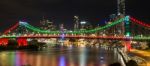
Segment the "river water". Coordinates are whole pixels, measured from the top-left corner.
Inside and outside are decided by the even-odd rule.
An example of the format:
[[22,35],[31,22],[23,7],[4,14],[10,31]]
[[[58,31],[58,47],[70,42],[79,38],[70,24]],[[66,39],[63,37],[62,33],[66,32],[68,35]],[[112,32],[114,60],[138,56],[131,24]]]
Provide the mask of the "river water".
[[47,48],[43,50],[39,51],[28,51],[30,50],[26,51],[21,50],[15,51],[0,51],[0,66],[107,66],[112,63],[117,62],[119,62],[118,58],[117,53],[114,52],[114,50],[109,50],[106,48],[82,48],[84,47],[76,48],[71,48],[73,47],[68,48],[62,47],[58,47],[60,48]]

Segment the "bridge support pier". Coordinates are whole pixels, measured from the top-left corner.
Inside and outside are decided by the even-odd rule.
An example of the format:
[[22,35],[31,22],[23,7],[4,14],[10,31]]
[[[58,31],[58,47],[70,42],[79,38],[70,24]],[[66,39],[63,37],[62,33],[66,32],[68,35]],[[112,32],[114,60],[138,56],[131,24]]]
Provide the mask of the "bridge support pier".
[[0,38],[0,45],[7,45],[8,43],[8,38]]
[[126,51],[130,51],[131,49],[131,41],[128,37],[132,36],[131,35],[130,26],[130,16],[126,16],[124,20],[125,23],[124,27],[125,25],[125,33],[124,34],[127,39],[125,41],[125,47]]
[[18,38],[17,41],[19,46],[27,46],[27,39],[25,38]]

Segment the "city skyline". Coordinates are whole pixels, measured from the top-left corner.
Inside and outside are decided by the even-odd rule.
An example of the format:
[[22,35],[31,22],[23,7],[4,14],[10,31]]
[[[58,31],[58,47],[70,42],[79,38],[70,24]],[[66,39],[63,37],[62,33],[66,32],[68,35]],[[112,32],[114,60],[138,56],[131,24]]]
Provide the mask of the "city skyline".
[[0,66],[150,66],[150,27],[149,18],[150,14],[149,5],[149,1],[133,0],[12,0],[14,1],[6,0],[1,0],[0,3],[0,45],[0,62]]
[[[110,1],[108,0],[103,1],[95,0],[90,1],[90,0],[85,1],[83,0],[69,0],[71,1],[63,0],[41,0],[43,1],[37,0],[31,0],[33,1],[27,0],[20,1],[16,0],[14,1],[2,0],[0,4],[1,5],[0,18],[1,18],[0,22],[0,26],[4,27],[5,28],[10,28],[8,27],[20,20],[24,20],[36,26],[36,25],[40,24],[40,21],[44,15],[47,19],[54,21],[54,24],[64,23],[66,25],[72,25],[67,27],[68,28],[72,26],[74,22],[73,21],[73,17],[74,15],[78,15],[79,16],[81,20],[85,20],[91,22],[93,23],[91,24],[98,24],[105,21],[109,16],[110,14],[117,13],[117,0]],[[149,17],[149,12],[148,1],[132,0],[133,1],[126,0],[126,14],[129,15],[130,15],[142,20],[143,21],[148,23],[150,20],[148,19]],[[2,27],[0,30],[1,31],[3,31]],[[143,7],[147,7],[148,8],[143,8]],[[145,4],[140,4],[143,3]],[[106,4],[107,3],[109,4]]]

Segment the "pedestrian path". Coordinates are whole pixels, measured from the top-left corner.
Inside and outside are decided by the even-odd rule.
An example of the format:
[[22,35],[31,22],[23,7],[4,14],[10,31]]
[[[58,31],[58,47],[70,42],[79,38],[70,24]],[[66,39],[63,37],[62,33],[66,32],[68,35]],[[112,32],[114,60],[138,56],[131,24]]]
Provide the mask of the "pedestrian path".
[[140,66],[144,66],[150,66],[150,51],[146,51],[142,50],[133,49],[129,52],[137,56],[138,57],[144,58],[142,59],[145,60],[146,65],[145,64]]

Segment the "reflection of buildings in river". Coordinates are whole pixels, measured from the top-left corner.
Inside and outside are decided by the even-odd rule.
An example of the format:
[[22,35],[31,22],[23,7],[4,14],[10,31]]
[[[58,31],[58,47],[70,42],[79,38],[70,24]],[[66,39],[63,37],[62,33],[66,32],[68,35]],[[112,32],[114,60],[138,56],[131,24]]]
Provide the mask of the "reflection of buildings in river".
[[[26,65],[37,66],[47,66],[51,65],[54,66],[58,66],[56,65],[57,63],[56,64],[57,60],[55,59],[56,57],[49,58],[48,56],[42,56],[42,54],[36,54],[35,52],[36,55],[33,54],[35,53],[27,54],[29,53],[22,54],[20,53],[16,56],[19,56],[16,58],[20,58],[15,60],[16,62],[21,61],[16,65],[20,64]],[[20,66],[22,65],[18,65]]]
[[7,66],[6,63],[7,65],[7,60],[8,58],[6,53],[4,52],[2,52],[0,56],[0,61],[3,63],[0,63],[1,66]]
[[68,62],[69,60],[69,65],[72,66],[76,66],[75,63],[74,58],[75,60],[76,56],[74,57],[72,57],[72,53],[69,53],[69,54],[68,58],[69,56]]
[[87,61],[86,49],[84,48],[83,47],[80,51],[79,60],[80,66],[86,66],[87,62],[86,59]]
[[[77,49],[69,50],[64,48],[63,50],[59,49],[52,50],[54,49],[47,51],[32,51],[28,52],[24,51],[16,51],[10,52],[12,51],[7,52],[3,51],[5,52],[0,52],[1,53],[0,56],[0,66],[19,66],[23,65],[30,66],[102,66],[102,63],[105,66],[105,64],[107,64],[113,60],[113,62],[115,58],[113,58],[113,54],[108,53],[108,52],[113,52],[109,50],[110,51],[102,50],[100,51],[99,49],[95,48],[91,50],[84,48],[79,48],[82,50]],[[102,56],[101,55],[105,58],[101,64],[101,60],[98,58]],[[105,54],[106,52],[107,52],[107,54]]]
[[[32,52],[31,53],[29,52],[30,53],[24,52],[14,52],[8,55],[8,54],[4,52],[4,54],[3,52],[0,56],[0,61],[4,61],[2,62],[0,62],[0,66],[23,66],[21,65],[28,66],[75,66],[74,59],[72,61],[68,60],[70,61],[67,61],[66,56],[62,56],[62,55],[60,56],[56,54],[51,54],[43,56],[44,54],[39,53],[41,54],[39,54],[35,52],[36,53]],[[71,57],[73,56],[69,57],[71,59],[74,57]]]
[[[41,55],[37,55],[37,57],[35,61],[37,62],[35,66],[41,66],[41,62],[44,61],[44,60],[41,59]],[[42,60],[42,61],[41,61],[41,60]]]
[[57,60],[57,59],[55,55],[52,55],[51,58],[51,62],[50,62],[52,66],[58,66],[57,63],[58,65]]
[[64,56],[60,56],[59,61],[59,66],[66,66],[66,60]]

